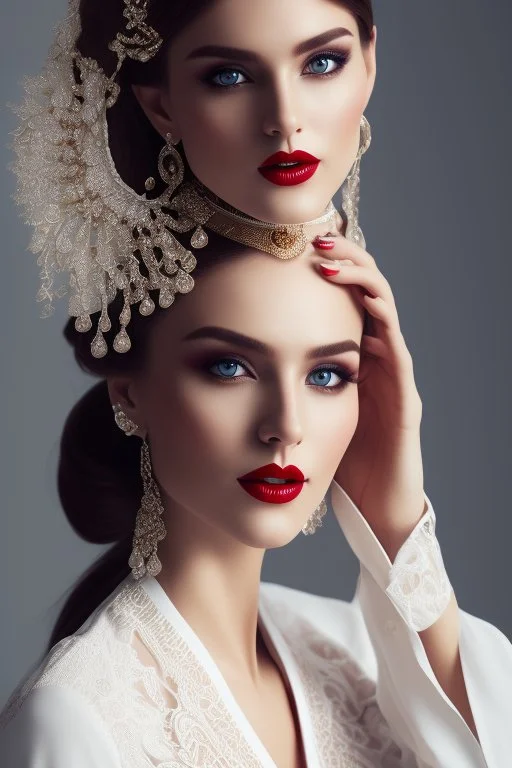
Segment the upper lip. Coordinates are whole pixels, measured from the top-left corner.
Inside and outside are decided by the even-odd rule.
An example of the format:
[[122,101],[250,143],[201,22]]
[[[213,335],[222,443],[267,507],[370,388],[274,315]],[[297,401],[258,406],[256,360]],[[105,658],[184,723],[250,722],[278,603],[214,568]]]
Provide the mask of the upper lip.
[[282,163],[300,162],[317,163],[321,161],[314,156],[302,150],[297,150],[291,153],[289,153],[282,151],[277,152],[269,157],[261,164],[261,168]]
[[293,465],[289,465],[283,468],[274,463],[260,467],[237,479],[242,480],[258,480],[268,477],[280,479],[293,480],[300,482],[304,482],[304,476],[300,469]]

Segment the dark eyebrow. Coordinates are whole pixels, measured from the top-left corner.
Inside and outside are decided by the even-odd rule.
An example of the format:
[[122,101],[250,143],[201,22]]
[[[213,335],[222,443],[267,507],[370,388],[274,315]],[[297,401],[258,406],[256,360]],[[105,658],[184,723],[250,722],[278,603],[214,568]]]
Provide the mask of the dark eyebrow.
[[[213,326],[205,326],[195,330],[183,337],[182,341],[193,340],[207,338],[228,342],[261,353],[271,355],[271,349],[264,343],[255,339],[224,328]],[[360,354],[360,346],[354,340],[348,339],[343,341],[330,344],[311,349],[307,351],[306,359],[311,360],[326,356],[345,353],[343,352],[354,351]]]
[[[258,55],[254,52],[242,49],[231,47],[212,45],[205,45],[194,50],[187,56],[187,60],[205,57],[216,57],[241,60],[254,61],[258,60]],[[295,56],[299,56],[321,46],[326,45],[334,40],[344,36],[354,36],[347,28],[339,27],[327,31],[307,40],[303,41],[294,48],[293,53]]]

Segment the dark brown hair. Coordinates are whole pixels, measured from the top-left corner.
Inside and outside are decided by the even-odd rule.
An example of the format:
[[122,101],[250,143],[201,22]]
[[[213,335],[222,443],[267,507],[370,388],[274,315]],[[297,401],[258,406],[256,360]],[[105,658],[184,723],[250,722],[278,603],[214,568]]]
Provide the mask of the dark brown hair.
[[[100,379],[76,404],[67,418],[61,439],[58,478],[59,495],[65,514],[76,533],[88,542],[113,545],[82,576],[72,587],[51,634],[48,650],[60,640],[76,631],[90,615],[129,573],[128,563],[136,515],[142,494],[142,484],[139,471],[140,441],[137,437],[126,438],[114,423],[105,377],[139,370],[144,366],[148,335],[165,310],[158,309],[158,296],[152,295],[157,308],[151,317],[143,317],[135,310],[128,328],[133,346],[126,355],[112,351],[112,341],[120,327],[116,323],[122,307],[121,296],[108,307],[113,328],[105,337],[110,350],[102,359],[92,358],[90,346],[94,332],[77,333],[73,318],[65,325],[64,336],[73,349],[76,361],[81,369]],[[151,0],[147,22],[165,39],[158,55],[145,64],[126,59],[120,74],[121,93],[117,102],[108,112],[110,149],[118,171],[126,183],[140,194],[144,193],[144,180],[150,176],[159,178],[156,163],[163,141],[147,119],[132,92],[131,84],[158,84],[164,81],[164,64],[168,44],[210,4],[211,0]],[[124,0],[81,0],[80,7],[82,29],[77,46],[82,55],[96,59],[104,71],[110,74],[115,69],[116,58],[107,45],[124,26]],[[239,254],[244,249],[228,240],[209,233],[209,245],[202,251],[193,275],[195,280],[211,266]],[[356,17],[362,46],[369,44],[374,21],[371,0],[335,0]],[[163,191],[157,186],[154,195]],[[93,329],[98,322],[93,316]]]

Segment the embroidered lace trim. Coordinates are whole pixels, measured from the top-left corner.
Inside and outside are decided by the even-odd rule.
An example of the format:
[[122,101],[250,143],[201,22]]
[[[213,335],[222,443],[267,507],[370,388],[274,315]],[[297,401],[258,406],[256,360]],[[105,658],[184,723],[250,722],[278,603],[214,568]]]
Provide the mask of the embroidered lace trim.
[[400,747],[395,741],[388,725],[377,704],[375,681],[367,677],[359,665],[346,649],[331,642],[314,625],[290,611],[285,602],[276,600],[271,610],[279,621],[280,630],[292,652],[295,664],[299,672],[313,724],[321,768],[339,768],[344,765],[353,768],[417,768],[416,757],[407,747]]
[[7,719],[13,717],[32,688],[48,685],[58,685],[78,690],[94,707],[104,721],[105,729],[116,744],[123,768],[232,768],[236,766],[260,768],[260,764],[231,716],[209,676],[178,632],[160,613],[141,586],[128,583],[98,617],[86,634],[66,638],[52,650],[38,678],[26,684],[16,700],[9,703]]
[[451,598],[452,588],[444,564],[438,540],[435,535],[435,514],[432,509],[425,515],[398,552],[390,572],[390,581],[386,592],[408,625],[417,632],[423,630],[433,625],[446,609]]
[[[123,583],[82,633],[64,639],[52,649],[39,668],[13,694],[0,720],[0,729],[18,712],[32,689],[54,685],[76,690],[92,705],[102,722],[106,733],[116,744],[122,768],[261,768],[261,764],[206,670],[177,629],[160,612],[140,584],[129,581]],[[318,759],[313,768],[416,768],[415,759],[396,744],[376,702],[375,682],[367,678],[349,652],[326,638],[322,632],[296,614],[277,598],[264,601],[290,648],[301,679],[315,735]]]

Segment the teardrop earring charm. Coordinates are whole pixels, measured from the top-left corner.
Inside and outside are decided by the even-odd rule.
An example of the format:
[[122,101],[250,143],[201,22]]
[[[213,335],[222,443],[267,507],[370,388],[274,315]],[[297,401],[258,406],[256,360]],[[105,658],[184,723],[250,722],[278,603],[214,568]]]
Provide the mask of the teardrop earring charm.
[[323,525],[323,518],[327,512],[327,505],[324,497],[320,504],[314,512],[310,517],[302,529],[302,533],[305,535],[310,535],[314,534],[317,529]]
[[208,243],[208,236],[204,229],[199,225],[195,230],[191,238],[191,247],[198,249],[205,247]]

